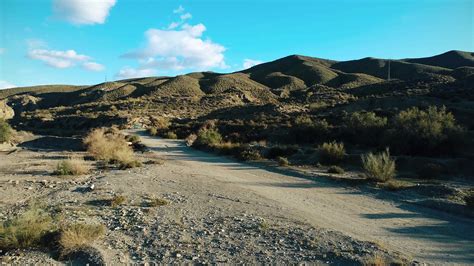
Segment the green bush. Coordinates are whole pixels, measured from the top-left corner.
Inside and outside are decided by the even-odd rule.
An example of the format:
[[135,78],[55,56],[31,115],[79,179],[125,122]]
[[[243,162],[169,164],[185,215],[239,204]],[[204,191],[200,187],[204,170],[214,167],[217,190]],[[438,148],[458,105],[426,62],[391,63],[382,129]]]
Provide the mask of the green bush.
[[52,217],[48,213],[41,209],[36,207],[30,207],[26,212],[12,219],[6,221],[0,224],[0,250],[4,251],[13,249],[37,247],[40,246],[43,237],[54,229],[54,225]]
[[330,134],[331,127],[327,121],[323,119],[314,121],[310,118],[306,116],[300,116],[295,119],[295,123],[289,131],[286,141],[292,143],[308,143],[321,142],[327,139]]
[[171,131],[169,131],[165,133],[164,137],[168,139],[176,139],[178,138],[176,133]]
[[12,130],[10,126],[5,120],[1,119],[0,120],[0,143],[8,142],[11,138],[12,132]]
[[341,162],[345,157],[346,153],[344,145],[342,142],[340,143],[333,141],[333,142],[326,143],[328,142],[322,144],[319,148],[319,154],[321,163],[326,164],[335,164]]
[[213,128],[209,128],[211,129],[202,129],[198,131],[197,137],[193,144],[193,146],[200,147],[211,147],[222,142],[222,137],[218,130]]
[[387,148],[385,151],[378,154],[369,153],[361,156],[363,167],[366,173],[368,179],[380,182],[385,182],[391,179],[395,176],[395,162],[390,156],[389,150]]
[[156,136],[158,133],[158,129],[155,127],[152,127],[148,128],[148,133],[152,136]]
[[254,148],[249,148],[242,151],[239,156],[239,159],[246,161],[250,161],[261,160],[262,158],[260,151]]
[[398,152],[419,155],[450,154],[457,153],[460,149],[465,132],[463,128],[457,123],[452,113],[446,111],[445,107],[438,108],[432,105],[425,111],[419,109],[415,107],[401,112],[394,118],[392,127],[387,136],[390,146]]
[[330,166],[327,171],[328,173],[339,174],[343,174],[345,173],[344,169],[338,166],[332,165],[334,166]]
[[345,136],[350,138],[350,140],[358,144],[373,145],[377,145],[377,141],[382,135],[387,125],[387,118],[377,116],[374,112],[354,112],[349,116],[345,117],[343,121],[343,133]]

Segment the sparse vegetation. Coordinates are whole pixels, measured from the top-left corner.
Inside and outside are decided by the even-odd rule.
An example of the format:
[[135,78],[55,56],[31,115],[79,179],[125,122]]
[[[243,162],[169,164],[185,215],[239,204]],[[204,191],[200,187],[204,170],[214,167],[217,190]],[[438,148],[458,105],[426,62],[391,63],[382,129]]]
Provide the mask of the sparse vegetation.
[[121,134],[117,133],[110,129],[99,128],[92,131],[84,138],[84,143],[87,147],[88,152],[96,159],[105,161],[105,162],[117,164],[123,169],[140,166],[142,164],[136,160],[134,155],[133,150],[127,143],[125,139]]
[[193,142],[193,146],[202,147],[211,147],[222,142],[222,137],[218,130],[213,128],[209,128],[211,129],[202,129],[198,132],[196,140]]
[[44,210],[36,206],[32,206],[23,213],[12,219],[4,221],[0,226],[0,250],[4,251],[13,249],[37,247],[41,244],[41,240],[45,235],[54,230],[55,227],[51,215]]
[[385,182],[391,179],[395,176],[395,162],[390,156],[389,150],[388,149],[378,154],[369,153],[361,156],[364,170],[368,179],[373,180],[379,182]]
[[327,171],[328,173],[339,174],[344,174],[345,172],[343,168],[339,166],[333,165],[334,166],[330,166]]
[[101,237],[105,234],[105,226],[101,225],[88,224],[78,223],[73,224],[68,224],[64,226],[60,229],[59,244],[61,248],[61,253],[66,254],[72,252],[80,248],[86,247],[91,245],[95,240]]
[[0,120],[0,143],[2,143],[10,141],[12,134],[12,130],[10,126],[5,120],[1,119]]
[[88,168],[84,161],[84,160],[76,158],[71,158],[69,159],[60,161],[57,165],[55,170],[54,173],[56,175],[66,176],[71,175],[82,175],[87,173],[89,169]]
[[163,206],[168,204],[168,201],[165,199],[160,198],[156,198],[152,197],[154,198],[150,198],[148,203],[149,207],[154,207]]
[[276,158],[277,161],[279,166],[288,166],[290,164],[287,158],[279,156],[279,157]]
[[109,200],[109,203],[111,207],[116,207],[124,204],[127,200],[127,198],[125,196],[121,195],[117,195],[115,196]]
[[388,138],[392,147],[398,151],[403,153],[428,155],[444,153],[452,154],[459,151],[458,147],[462,143],[464,136],[464,129],[458,125],[452,113],[448,112],[445,107],[439,108],[435,106],[431,106],[425,111],[415,107],[402,111],[395,117],[392,128],[388,133]]
[[261,160],[262,158],[261,154],[259,150],[255,148],[247,148],[240,152],[240,153],[238,157],[240,160],[247,161],[252,161]]
[[164,137],[168,139],[177,139],[178,137],[176,133],[171,131],[169,131],[165,133]]
[[346,155],[344,144],[341,142],[339,143],[334,141],[328,143],[326,142],[321,145],[318,150],[319,150],[320,161],[325,164],[336,164],[342,161]]
[[354,142],[359,144],[372,145],[377,144],[376,140],[377,141],[381,136],[387,124],[387,118],[378,116],[372,112],[355,112],[345,118],[343,122],[344,133]]

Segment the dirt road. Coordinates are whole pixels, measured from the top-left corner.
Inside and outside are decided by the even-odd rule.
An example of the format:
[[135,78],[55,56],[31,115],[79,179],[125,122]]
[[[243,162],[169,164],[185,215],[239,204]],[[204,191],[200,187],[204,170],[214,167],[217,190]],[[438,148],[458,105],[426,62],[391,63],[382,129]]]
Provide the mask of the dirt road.
[[313,180],[301,178],[287,174],[283,174],[202,152],[186,147],[181,141],[158,139],[141,134],[143,143],[159,154],[167,158],[167,164],[174,164],[182,169],[183,174],[191,174],[197,178],[203,178],[226,184],[242,191],[248,191],[272,200],[281,207],[281,211],[292,215],[298,219],[316,226],[339,231],[361,240],[373,241],[386,248],[396,250],[408,255],[418,261],[436,264],[474,264],[474,220],[455,216],[410,204],[379,199],[384,196],[366,195],[355,188],[345,187],[322,178]]

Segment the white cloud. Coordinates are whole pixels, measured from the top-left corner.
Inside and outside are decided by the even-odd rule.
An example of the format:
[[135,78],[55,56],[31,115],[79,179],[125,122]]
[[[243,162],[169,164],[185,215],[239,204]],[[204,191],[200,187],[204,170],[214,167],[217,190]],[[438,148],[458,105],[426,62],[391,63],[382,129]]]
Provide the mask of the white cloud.
[[43,40],[39,39],[28,39],[27,38],[26,43],[29,49],[36,49],[43,48],[47,47],[47,43]]
[[243,68],[246,69],[250,68],[256,65],[263,63],[262,61],[249,59],[244,59],[243,64]]
[[181,4],[177,9],[173,10],[173,13],[177,14],[182,13],[186,10],[184,8]]
[[0,48],[0,55],[4,54],[6,50],[5,48]]
[[156,73],[154,69],[136,69],[129,67],[124,67],[116,74],[116,78],[124,79],[133,78],[143,77],[148,76],[152,76]]
[[9,82],[2,80],[0,80],[0,90],[3,89],[12,88],[17,86]]
[[[224,59],[224,55],[225,47],[210,40],[205,40],[201,37],[207,28],[202,24],[192,25],[185,24],[178,30],[169,30],[151,29],[145,32],[147,43],[146,47],[124,55],[124,57],[140,59],[143,65],[150,64],[158,67],[162,69],[185,69],[187,68],[201,70],[207,70],[211,68],[227,68]],[[146,63],[142,60],[148,60]]]
[[192,17],[191,13],[187,12],[189,13],[186,13],[180,16],[181,20],[184,20],[182,21],[189,19],[193,18]]
[[77,25],[84,24],[88,25],[95,24],[103,24],[108,16],[111,8],[116,4],[116,0],[53,0],[53,10],[55,15],[60,18],[70,22]]
[[181,23],[182,22],[173,22],[169,24],[168,29],[174,29],[178,27]]
[[105,68],[104,66],[98,63],[94,62],[84,62],[82,66],[86,69],[92,71],[94,71],[99,72],[104,70]]
[[39,60],[52,67],[57,68],[68,68],[74,66],[78,62],[84,62],[90,60],[91,58],[85,55],[78,54],[73,50],[62,51],[39,49],[33,49],[28,52],[28,56],[32,59]]
[[47,65],[56,68],[62,69],[74,67],[78,64],[82,64],[83,68],[90,71],[102,71],[105,67],[102,65],[95,62],[91,62],[92,58],[86,55],[78,54],[76,51],[72,50],[61,51],[57,50],[37,49],[30,49],[28,52],[28,57],[32,59],[42,61]]

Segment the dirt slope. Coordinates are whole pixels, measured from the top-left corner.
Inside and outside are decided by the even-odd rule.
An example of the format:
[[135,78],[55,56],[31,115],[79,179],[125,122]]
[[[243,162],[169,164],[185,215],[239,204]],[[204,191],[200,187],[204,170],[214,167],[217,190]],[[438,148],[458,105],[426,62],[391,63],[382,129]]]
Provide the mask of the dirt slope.
[[[249,165],[240,163],[194,150],[185,146],[179,141],[158,139],[142,136],[143,142],[161,155],[166,156],[169,164],[177,164],[181,166],[182,174],[192,174],[225,183],[230,187],[237,187],[252,194],[257,194],[273,201],[281,207],[281,212],[293,215],[302,221],[321,227],[336,230],[362,240],[373,241],[387,248],[396,250],[412,256],[415,260],[437,264],[474,264],[474,224],[472,220],[449,215],[436,211],[404,203],[378,199],[364,194],[353,188],[345,188],[323,179],[309,180],[268,171]],[[383,194],[377,198],[384,198]]]

